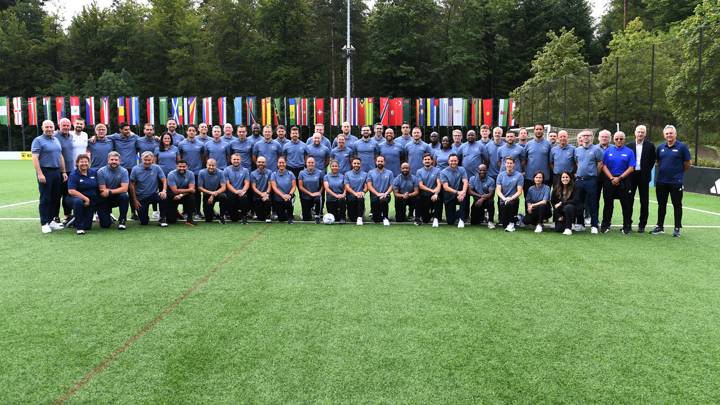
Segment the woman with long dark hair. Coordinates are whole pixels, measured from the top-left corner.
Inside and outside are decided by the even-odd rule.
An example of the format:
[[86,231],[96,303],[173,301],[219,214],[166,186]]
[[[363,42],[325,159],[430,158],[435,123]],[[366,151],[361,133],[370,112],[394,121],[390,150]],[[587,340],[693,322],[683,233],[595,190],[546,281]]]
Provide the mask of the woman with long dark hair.
[[572,235],[572,228],[577,212],[581,212],[581,200],[578,198],[579,194],[576,190],[573,176],[568,172],[564,171],[560,175],[559,181],[553,191],[551,201],[554,211],[553,217],[555,224],[555,231],[561,232],[565,235]]

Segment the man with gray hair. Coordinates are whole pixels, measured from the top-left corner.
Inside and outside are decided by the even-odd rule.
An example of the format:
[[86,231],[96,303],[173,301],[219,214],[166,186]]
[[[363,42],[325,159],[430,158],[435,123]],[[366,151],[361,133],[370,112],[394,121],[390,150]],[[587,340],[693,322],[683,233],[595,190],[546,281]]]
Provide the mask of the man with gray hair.
[[162,169],[158,165],[154,163],[154,156],[152,152],[146,151],[141,156],[141,163],[135,166],[130,173],[129,180],[129,187],[132,206],[137,210],[141,226],[149,224],[148,208],[151,203],[159,203],[160,207],[159,225],[162,227],[167,227],[167,179]]
[[644,233],[648,221],[649,205],[649,184],[651,180],[653,169],[655,165],[655,160],[656,150],[654,145],[647,137],[647,129],[645,125],[638,125],[635,130],[635,140],[627,145],[635,154],[636,158],[636,162],[635,169],[630,177],[633,202],[637,192],[639,191],[640,209],[640,213],[638,225],[638,233]]
[[625,145],[625,134],[621,131],[617,131],[613,137],[614,144],[608,147],[603,156],[603,166],[602,170],[605,175],[603,190],[603,195],[604,205],[601,232],[608,233],[613,213],[613,206],[615,198],[620,199],[623,217],[623,226],[622,230],[623,234],[627,235],[631,233],[632,211],[633,205],[632,192],[629,177],[634,170],[636,165],[636,160],[634,152]]
[[[603,166],[603,153],[600,148],[592,143],[592,132],[588,130],[584,130],[579,134],[582,140],[580,145],[575,148],[575,159],[577,169],[575,175],[579,199],[583,204],[591,219],[591,234],[598,234],[598,214],[597,183],[598,175]],[[583,217],[582,213],[578,213],[578,228],[583,222]]]
[[98,206],[98,219],[102,228],[108,228],[112,224],[111,213],[113,207],[119,207],[118,230],[125,230],[129,203],[128,187],[129,185],[129,175],[127,170],[120,165],[121,158],[119,153],[115,151],[110,151],[107,156],[107,165],[99,169],[97,173],[97,177],[100,199]]

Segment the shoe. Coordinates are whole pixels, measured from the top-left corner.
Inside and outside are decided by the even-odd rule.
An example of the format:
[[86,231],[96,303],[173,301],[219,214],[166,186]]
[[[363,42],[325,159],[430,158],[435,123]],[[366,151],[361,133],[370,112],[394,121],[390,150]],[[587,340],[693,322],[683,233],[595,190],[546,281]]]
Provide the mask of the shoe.
[[118,219],[112,214],[110,214],[111,220],[111,221],[116,222]]
[[607,227],[601,227],[600,232],[604,234],[606,234],[611,230]]
[[54,220],[49,223],[49,228],[50,226],[51,230],[60,230],[64,229],[64,226],[60,223],[59,223]]
[[224,217],[224,216],[220,216],[219,219],[219,223],[223,225],[227,224],[226,223],[226,221]]
[[638,228],[637,232],[643,234],[641,233],[645,233],[645,227],[638,227]]
[[652,235],[657,235],[664,234],[664,228],[659,226],[656,226],[651,232]]
[[291,218],[289,219],[288,219],[287,223],[290,225],[292,225],[294,222],[292,218]]
[[[99,220],[99,218],[96,212],[93,216],[93,217],[92,221],[94,222],[98,222]],[[111,216],[111,222],[112,220],[112,214]]]
[[[243,217],[241,222],[243,225],[247,225],[247,217]],[[223,221],[220,222],[223,223],[224,219]]]
[[203,217],[200,215],[199,214],[195,214],[193,218],[195,221],[199,221],[203,220]]
[[278,220],[278,216],[276,214],[272,214],[271,216],[271,220],[274,220],[272,221]]
[[343,225],[346,224],[346,220],[343,218],[344,219],[340,219],[339,224]]
[[363,221],[362,217],[358,217],[356,223],[356,225],[360,226],[363,225]]
[[47,234],[52,232],[52,230],[49,224],[46,224],[41,226],[41,231],[43,234]]
[[590,233],[593,234],[598,234],[599,232],[598,233],[598,228],[596,227],[591,227]]
[[168,225],[166,219],[163,217],[162,216],[159,220],[159,226],[162,227],[167,227]]
[[[153,211],[151,218],[155,220],[159,220],[160,219],[160,215],[158,211]],[[134,217],[136,217],[135,214]]]
[[535,228],[534,232],[537,233],[541,233],[543,232],[543,228],[542,225],[537,225]]
[[85,233],[85,231],[80,229],[81,230],[76,230],[76,234],[79,235],[84,235]]
[[187,224],[185,225],[192,226],[196,226],[196,225],[195,221],[191,218],[187,219],[185,223]]
[[680,237],[680,228],[674,228],[674,230],[672,236],[678,238]]
[[126,228],[126,220],[123,219],[118,221],[118,229],[121,230],[125,230]]
[[587,226],[591,225],[591,218],[589,216],[584,218],[584,225]]
[[138,215],[134,213],[131,216],[131,220],[136,221],[140,220],[139,219]]
[[383,225],[386,226],[390,226],[390,221],[386,218],[384,218],[383,221]]
[[66,217],[61,223],[65,228],[69,227],[72,223],[73,224],[75,219],[73,215],[70,215]]
[[514,223],[509,223],[505,229],[506,232],[513,232],[515,231],[515,227]]
[[568,236],[572,235],[572,230],[568,228],[567,228],[563,231],[563,235],[567,235]]
[[464,228],[465,226],[465,224],[463,220],[462,219],[458,221],[458,223],[457,227],[460,228]]
[[272,219],[271,218],[267,218],[265,221],[265,223],[271,223],[272,221]]
[[314,219],[315,223],[316,224],[320,224],[321,221],[320,216],[316,215]]
[[439,226],[439,222],[437,218],[433,218],[432,225],[433,228],[438,228]]
[[524,216],[522,214],[518,214],[517,216],[518,226],[521,227],[525,226],[524,221]]
[[490,220],[487,224],[487,228],[493,230],[491,229],[495,229],[496,225],[491,221]]
[[628,235],[632,233],[632,230],[629,228],[624,228],[623,227],[622,232],[624,235]]
[[414,222],[415,226],[419,226],[423,223],[419,220],[415,220]]

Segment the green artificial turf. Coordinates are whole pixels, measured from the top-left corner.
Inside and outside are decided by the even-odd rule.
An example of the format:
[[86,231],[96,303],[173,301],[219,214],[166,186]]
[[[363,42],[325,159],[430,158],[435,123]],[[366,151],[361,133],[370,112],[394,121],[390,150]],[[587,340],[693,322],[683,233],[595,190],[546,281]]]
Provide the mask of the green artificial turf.
[[[720,401],[720,279],[717,250],[720,243],[719,228],[686,228],[679,240],[666,235],[577,234],[569,237],[549,232],[540,236],[528,231],[510,233],[478,227],[433,229],[429,227],[280,224],[172,226],[167,229],[130,223],[128,231],[95,230],[80,238],[69,230],[41,235],[38,222],[2,218],[37,218],[36,204],[0,209],[2,307],[0,350],[0,403],[49,403],[63,395],[98,364],[175,302],[174,307],[69,398],[70,403],[222,403],[373,402],[392,403],[681,402],[712,403]],[[12,184],[16,191],[0,188],[0,205],[38,198],[28,162],[1,163],[0,184]],[[720,225],[720,216],[686,210],[686,225]],[[686,205],[718,213],[717,198],[686,194]],[[184,299],[177,300],[192,286],[198,287]]]

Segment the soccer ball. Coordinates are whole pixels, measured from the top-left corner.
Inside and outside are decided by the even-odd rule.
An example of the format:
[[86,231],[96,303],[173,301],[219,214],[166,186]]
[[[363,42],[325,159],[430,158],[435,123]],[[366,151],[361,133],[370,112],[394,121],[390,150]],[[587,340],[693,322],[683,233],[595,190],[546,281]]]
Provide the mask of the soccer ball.
[[335,218],[333,214],[329,213],[328,213],[323,216],[323,223],[327,225],[333,224],[335,222]]

